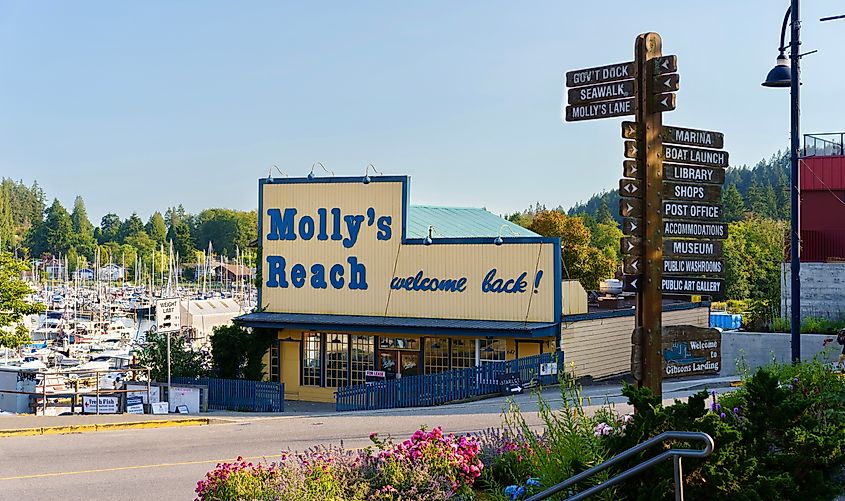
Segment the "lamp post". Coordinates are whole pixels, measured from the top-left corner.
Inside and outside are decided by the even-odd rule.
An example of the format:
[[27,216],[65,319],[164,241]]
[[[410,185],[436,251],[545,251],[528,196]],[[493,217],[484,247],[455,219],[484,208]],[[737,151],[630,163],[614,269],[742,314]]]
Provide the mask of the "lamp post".
[[[799,224],[799,156],[800,140],[799,136],[800,104],[800,53],[800,27],[799,0],[792,0],[784,18],[781,33],[781,38],[776,66],[770,71],[762,85],[766,87],[789,87],[791,96],[791,136],[790,141],[791,203],[790,253],[791,273],[790,321],[791,341],[791,360],[795,363],[801,360],[800,335],[800,271],[799,248],[800,243]],[[785,30],[791,16],[790,64],[788,66],[785,54]]]

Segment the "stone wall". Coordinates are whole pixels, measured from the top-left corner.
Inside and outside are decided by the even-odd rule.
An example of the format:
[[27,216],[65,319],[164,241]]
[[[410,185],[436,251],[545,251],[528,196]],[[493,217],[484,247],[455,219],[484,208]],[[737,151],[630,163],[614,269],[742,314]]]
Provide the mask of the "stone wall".
[[[765,333],[730,331],[724,331],[722,335],[722,369],[719,376],[731,376],[741,374],[737,366],[737,361],[742,359],[752,373],[758,367],[766,365],[774,360],[785,364],[791,360],[791,336],[787,333]],[[801,334],[801,360],[811,360],[815,355],[825,362],[835,362],[843,347],[835,342],[835,335]],[[825,339],[833,340],[826,348],[822,345]]]
[[[845,318],[845,263],[801,263],[800,271],[801,289],[801,318],[812,317],[821,317],[833,319]],[[784,318],[789,318],[790,314],[791,289],[790,284],[790,264],[785,262],[782,266],[781,281],[781,313]]]

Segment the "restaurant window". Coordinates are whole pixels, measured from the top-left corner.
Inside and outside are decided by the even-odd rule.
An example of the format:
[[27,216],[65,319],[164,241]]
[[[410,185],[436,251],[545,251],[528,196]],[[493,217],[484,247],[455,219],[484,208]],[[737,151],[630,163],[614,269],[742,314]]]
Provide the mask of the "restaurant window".
[[475,366],[475,339],[452,339],[451,348],[451,365],[453,369],[465,368]]
[[345,334],[326,334],[326,362],[325,366],[326,374],[325,387],[341,387],[347,385],[347,372],[349,368],[348,347],[348,340],[349,336]]
[[373,370],[375,361],[374,356],[374,338],[371,336],[353,335],[351,338],[351,358],[350,362],[351,372],[351,376],[350,385],[361,384],[365,383],[365,374],[367,370]]
[[441,372],[449,369],[449,343],[447,338],[426,338],[424,352],[425,353],[424,368],[425,374],[429,374]]
[[480,339],[480,347],[479,354],[481,363],[496,361],[504,361],[506,358],[506,343],[505,339]]
[[275,382],[280,382],[280,372],[279,345],[279,341],[276,341],[271,345],[270,350],[269,371],[270,381]]
[[322,335],[319,333],[305,333],[303,347],[302,378],[302,384],[305,386],[321,386],[321,368],[322,364],[321,349],[321,339]]
[[415,350],[419,350],[419,340],[416,338],[395,338],[381,337],[379,345],[380,349],[396,349]]

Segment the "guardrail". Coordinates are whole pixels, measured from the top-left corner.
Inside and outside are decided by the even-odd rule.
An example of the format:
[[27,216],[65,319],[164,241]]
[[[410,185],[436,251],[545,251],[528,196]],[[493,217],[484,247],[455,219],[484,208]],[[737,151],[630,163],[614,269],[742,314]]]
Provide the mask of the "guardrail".
[[804,141],[803,156],[836,156],[845,155],[845,132],[837,133],[805,134]]
[[261,412],[284,412],[284,383],[233,379],[172,377],[172,385],[185,384],[208,386],[208,409],[223,410]]
[[[501,376],[508,374],[518,375],[523,385],[541,384],[546,385],[556,383],[562,360],[562,353],[557,361],[557,354],[548,353],[539,355],[506,361],[485,362],[478,366],[461,369],[455,369],[433,374],[403,377],[399,379],[374,382],[338,388],[336,392],[336,411],[369,410],[410,407],[433,406],[480,396],[500,394],[502,390]],[[557,370],[554,374],[540,375],[540,364],[557,363]]]
[[704,449],[669,449],[618,474],[599,484],[566,498],[567,501],[575,501],[585,499],[599,492],[604,489],[617,484],[646,470],[670,458],[674,461],[674,471],[675,495],[676,501],[682,501],[684,497],[683,490],[683,480],[682,457],[703,458],[708,456],[713,452],[714,446],[713,440],[707,433],[699,432],[666,431],[621,453],[550,488],[527,499],[526,501],[541,501],[563,491],[588,478],[654,446],[670,440],[676,440],[689,442],[699,441],[704,443]]

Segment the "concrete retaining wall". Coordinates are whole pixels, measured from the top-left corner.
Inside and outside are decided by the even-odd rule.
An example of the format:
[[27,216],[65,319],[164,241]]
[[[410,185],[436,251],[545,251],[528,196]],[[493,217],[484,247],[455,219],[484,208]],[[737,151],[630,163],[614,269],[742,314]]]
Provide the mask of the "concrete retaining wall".
[[[721,376],[730,376],[739,374],[736,361],[742,356],[752,373],[757,367],[766,365],[774,359],[782,363],[791,361],[791,341],[790,334],[786,333],[722,332],[722,365]],[[802,360],[810,360],[817,355],[826,362],[835,362],[843,347],[835,342],[835,335],[801,334],[801,354]],[[825,339],[832,339],[826,350],[822,344]]]
[[[845,263],[801,263],[800,271],[801,289],[801,317],[821,317],[835,319],[845,317]],[[787,263],[783,263],[781,272],[781,311],[784,318],[789,318],[791,295],[790,272],[791,266]]]

